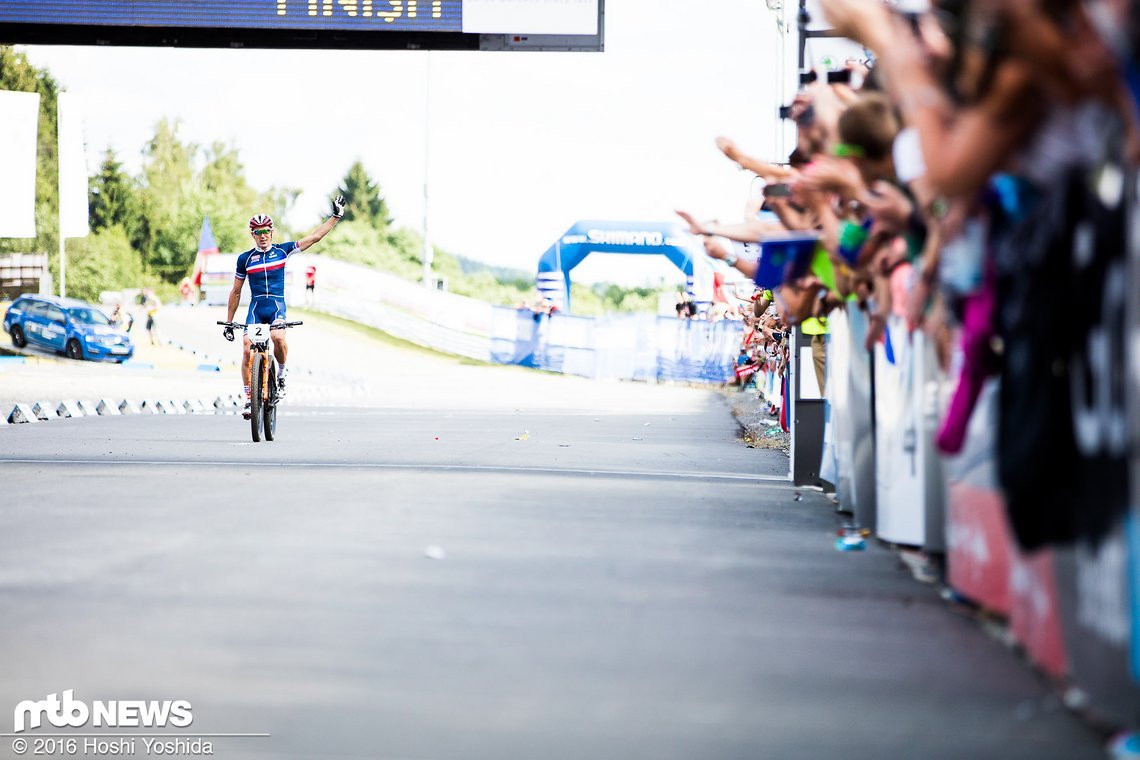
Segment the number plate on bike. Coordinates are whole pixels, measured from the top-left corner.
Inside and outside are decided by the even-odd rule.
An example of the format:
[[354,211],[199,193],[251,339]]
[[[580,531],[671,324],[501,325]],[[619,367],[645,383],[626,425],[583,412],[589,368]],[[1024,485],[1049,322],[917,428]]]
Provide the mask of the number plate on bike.
[[249,336],[252,342],[263,342],[269,340],[270,336],[270,325],[266,324],[254,324],[249,327]]

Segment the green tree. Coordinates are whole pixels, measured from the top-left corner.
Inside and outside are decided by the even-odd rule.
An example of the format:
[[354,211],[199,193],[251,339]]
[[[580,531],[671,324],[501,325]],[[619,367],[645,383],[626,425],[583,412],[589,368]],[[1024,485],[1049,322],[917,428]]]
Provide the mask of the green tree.
[[109,148],[105,152],[103,161],[97,174],[90,179],[89,188],[89,208],[90,228],[93,233],[118,225],[127,230],[138,224],[138,213],[134,180],[125,173],[113,150]]
[[[163,120],[157,125],[155,134],[145,148],[139,204],[143,221],[133,241],[148,269],[169,282],[176,282],[189,273],[197,252],[198,236],[203,218],[209,215],[218,245],[223,251],[236,252],[250,248],[247,221],[255,213],[267,212],[278,219],[282,218],[299,193],[293,189],[273,188],[267,192],[259,192],[248,183],[237,149],[218,141],[203,150],[178,138],[179,123]],[[290,232],[281,225],[281,240]],[[200,171],[193,168],[202,158]]]
[[146,281],[143,273],[139,256],[131,246],[128,234],[121,225],[113,225],[93,233],[85,238],[68,242],[68,252],[67,291],[69,296],[97,302],[103,291],[120,290],[126,287],[139,287]]
[[361,161],[357,160],[352,165],[338,187],[335,194],[343,195],[346,200],[344,215],[345,221],[361,220],[367,222],[377,229],[386,230],[393,221],[389,216],[389,209],[378,185],[371,179]]
[[275,219],[279,240],[290,239],[290,231],[282,220],[301,192],[295,189],[274,187],[266,192],[260,192],[249,184],[236,147],[215,141],[204,153],[205,163],[195,182],[197,223],[200,227],[202,215],[211,218],[216,239],[221,250],[232,252],[248,249],[251,245],[248,224],[249,217],[257,213],[267,213]]
[[193,196],[194,184],[193,162],[198,149],[196,145],[182,142],[177,134],[180,123],[162,119],[157,126],[155,136],[145,145],[140,198],[142,222],[133,242],[142,255],[145,266],[169,281],[178,280],[192,261],[196,250],[196,235],[200,221],[193,218],[197,215],[196,200]]
[[334,233],[325,238],[320,245],[312,250],[323,256],[374,268],[396,276],[411,280],[417,279],[421,270],[418,259],[409,258],[404,250],[395,247],[383,233],[365,221],[355,220],[339,223]]
[[257,192],[247,184],[244,175],[244,167],[241,163],[236,148],[215,141],[205,152],[205,161],[188,204],[193,208],[195,217],[209,216],[217,243],[222,251],[240,251],[250,248],[247,221],[254,213],[271,213],[272,209],[262,207]]

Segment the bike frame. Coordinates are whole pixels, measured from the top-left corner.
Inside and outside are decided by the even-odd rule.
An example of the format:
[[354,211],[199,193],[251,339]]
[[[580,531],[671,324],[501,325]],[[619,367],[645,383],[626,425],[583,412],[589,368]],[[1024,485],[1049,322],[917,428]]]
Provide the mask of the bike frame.
[[[267,403],[269,394],[268,385],[269,363],[275,359],[269,347],[271,342],[271,330],[276,329],[285,329],[285,323],[279,327],[270,325],[269,330],[265,331],[264,339],[256,341],[251,337],[248,369],[251,376],[251,387],[261,387],[263,396],[262,401]],[[260,386],[253,383],[253,373],[254,359],[257,354],[263,355],[261,366],[261,382]],[[265,325],[257,325],[260,327]]]
[[[241,328],[245,329],[250,342],[248,371],[250,375],[251,407],[250,413],[251,431],[254,442],[258,442],[264,437],[268,441],[272,441],[276,433],[276,408],[277,403],[276,384],[270,382],[274,377],[273,364],[274,358],[270,348],[272,330],[284,329],[301,325],[304,322],[285,322],[274,324],[247,324],[219,321],[218,324],[232,329]],[[255,368],[259,363],[258,376],[254,377]]]

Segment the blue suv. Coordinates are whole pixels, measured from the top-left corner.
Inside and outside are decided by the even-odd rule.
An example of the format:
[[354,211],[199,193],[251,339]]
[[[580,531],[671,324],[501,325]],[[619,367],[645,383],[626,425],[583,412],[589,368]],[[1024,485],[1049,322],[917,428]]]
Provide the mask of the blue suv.
[[120,362],[130,359],[134,352],[133,342],[127,334],[113,326],[108,317],[97,307],[79,300],[38,295],[25,294],[16,299],[4,316],[3,327],[18,349],[30,345],[64,353],[71,359],[107,359]]

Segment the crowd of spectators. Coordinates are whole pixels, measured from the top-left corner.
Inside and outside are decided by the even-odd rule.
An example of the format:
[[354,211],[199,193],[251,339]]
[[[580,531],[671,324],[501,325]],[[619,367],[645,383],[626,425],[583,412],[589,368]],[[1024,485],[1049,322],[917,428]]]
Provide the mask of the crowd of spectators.
[[538,292],[534,300],[530,301],[524,300],[519,302],[516,308],[519,312],[528,311],[533,314],[536,321],[545,316],[550,316],[560,311],[557,306],[553,302],[540,292]]
[[[864,46],[868,61],[848,62],[840,72],[804,71],[795,100],[780,111],[796,125],[796,148],[783,162],[768,162],[747,154],[726,136],[715,141],[725,157],[764,180],[764,194],[739,223],[703,222],[696,214],[678,211],[693,233],[705,237],[707,252],[771,289],[772,313],[759,308],[749,317],[740,365],[786,362],[785,330],[793,326],[812,336],[818,380],[823,387],[829,313],[859,307],[867,317],[866,349],[881,341],[891,315],[931,341],[944,371],[955,374],[956,389],[935,442],[944,453],[961,449],[969,419],[987,377],[1002,376],[1002,481],[1011,503],[1041,488],[1030,483],[1033,462],[1058,464],[1073,430],[1052,430],[1038,418],[1068,407],[1070,370],[1091,338],[1124,312],[1121,303],[1108,303],[1114,276],[1123,281],[1128,177],[1140,156],[1136,66],[1131,57],[1140,5],[1108,0],[943,0],[921,12],[876,0],[821,0],[826,20],[836,32]],[[789,259],[776,283],[764,260],[783,250]],[[1010,443],[1026,426],[1041,431],[1046,442]],[[1060,293],[1071,308],[1058,308]]]
[[714,291],[712,301],[704,304],[697,302],[685,288],[680,288],[676,295],[676,315],[678,319],[714,322],[727,321],[744,322],[753,312],[751,300],[752,293],[741,294],[734,288],[730,288],[724,283],[723,274],[717,273],[714,279]]
[[[774,293],[767,289],[757,289],[751,298],[748,311],[742,317],[744,327],[740,350],[735,369],[735,381],[743,390],[756,391],[758,376],[761,372],[783,376],[789,359],[789,342],[787,338],[787,329],[774,302]],[[772,405],[769,411],[774,414],[778,410]]]

